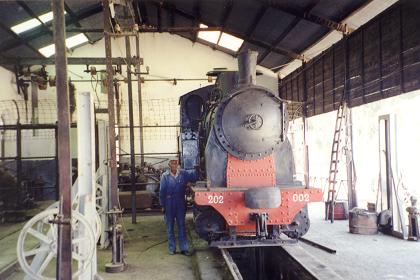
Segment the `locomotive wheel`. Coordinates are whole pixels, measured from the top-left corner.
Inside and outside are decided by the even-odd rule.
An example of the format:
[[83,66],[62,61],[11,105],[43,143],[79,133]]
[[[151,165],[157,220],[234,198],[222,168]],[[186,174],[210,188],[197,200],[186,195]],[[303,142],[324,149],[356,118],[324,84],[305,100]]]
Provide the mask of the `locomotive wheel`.
[[305,207],[301,209],[295,217],[292,223],[291,224],[286,226],[286,230],[284,231],[284,235],[285,234],[290,238],[296,239],[301,237],[307,233],[310,227],[310,222],[307,209],[307,205]]
[[210,241],[219,239],[222,235],[221,231],[224,231],[226,227],[226,223],[223,217],[213,209],[209,209],[198,214],[195,219],[195,229],[200,238],[210,242]]
[[281,198],[280,189],[275,187],[267,187],[263,188],[251,188],[245,191],[245,203],[246,207],[253,209],[268,208],[276,208],[280,206]]
[[201,206],[194,204],[193,207],[193,221],[195,222],[196,219],[198,215],[202,213],[203,212],[208,211],[212,211],[212,207],[210,206]]

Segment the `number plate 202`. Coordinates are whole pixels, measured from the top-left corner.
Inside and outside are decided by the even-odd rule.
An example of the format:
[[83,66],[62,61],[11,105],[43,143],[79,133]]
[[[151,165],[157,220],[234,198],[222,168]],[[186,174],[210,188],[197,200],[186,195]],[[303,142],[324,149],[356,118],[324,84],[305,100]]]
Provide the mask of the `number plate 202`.
[[210,195],[206,198],[208,198],[208,203],[211,204],[223,204],[224,198],[222,195]]

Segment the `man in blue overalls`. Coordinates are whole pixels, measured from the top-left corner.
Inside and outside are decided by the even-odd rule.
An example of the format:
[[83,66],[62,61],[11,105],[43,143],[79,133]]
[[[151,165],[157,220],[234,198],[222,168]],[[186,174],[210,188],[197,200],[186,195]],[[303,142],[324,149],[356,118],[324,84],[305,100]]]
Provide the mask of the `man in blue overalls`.
[[167,230],[169,254],[174,255],[176,252],[176,244],[174,230],[174,222],[176,221],[178,228],[178,237],[181,254],[190,256],[190,252],[188,250],[188,244],[185,227],[186,202],[185,198],[187,185],[188,182],[195,182],[198,178],[198,171],[189,171],[178,169],[178,160],[173,159],[169,161],[170,169],[162,174],[160,182],[160,203],[163,209]]

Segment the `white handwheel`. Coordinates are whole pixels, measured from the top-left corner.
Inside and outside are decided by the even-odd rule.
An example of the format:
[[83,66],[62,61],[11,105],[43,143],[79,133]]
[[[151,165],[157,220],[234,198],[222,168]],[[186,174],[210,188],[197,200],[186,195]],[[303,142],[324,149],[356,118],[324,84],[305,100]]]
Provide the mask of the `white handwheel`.
[[107,194],[104,191],[103,186],[98,183],[96,183],[96,209],[99,215],[105,214],[104,200],[104,196]]
[[[58,209],[48,209],[35,216],[27,222],[20,233],[17,245],[17,257],[22,269],[31,279],[40,280],[52,280],[56,279],[55,273],[57,249],[57,232],[58,226],[49,222],[54,219],[54,216],[58,214]],[[73,279],[77,277],[86,270],[92,259],[94,253],[96,240],[94,231],[87,220],[78,212],[72,212],[71,226],[72,228],[72,247]]]
[[96,242],[98,242],[101,235],[102,229],[102,223],[101,218],[98,212],[96,210],[95,215],[95,238]]

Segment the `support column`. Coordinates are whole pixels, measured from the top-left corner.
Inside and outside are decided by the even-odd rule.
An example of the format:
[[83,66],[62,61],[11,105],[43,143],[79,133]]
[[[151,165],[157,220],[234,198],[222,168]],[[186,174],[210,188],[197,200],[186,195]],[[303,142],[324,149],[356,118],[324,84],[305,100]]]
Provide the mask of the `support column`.
[[52,0],[52,7],[54,22],[53,27],[53,31],[55,47],[55,63],[56,79],[57,101],[58,124],[57,131],[58,147],[59,183],[60,215],[58,229],[57,264],[56,271],[57,279],[62,280],[68,280],[72,279],[72,255],[71,232],[71,169],[70,146],[70,124],[69,97],[67,71],[67,63],[65,39],[66,38],[65,29],[64,0]]
[[348,199],[348,203],[349,209],[353,209],[353,208],[358,206],[357,203],[356,182],[357,179],[355,169],[353,154],[353,140],[352,115],[351,108],[347,108],[346,111],[347,116],[346,117],[346,161],[347,177]]
[[140,38],[139,34],[137,34],[136,39],[136,52],[137,62],[136,66],[137,78],[138,91],[139,121],[139,126],[140,134],[139,132],[140,150],[140,160],[141,168],[144,164],[144,154],[143,127],[142,108],[142,104],[141,83],[142,85],[141,78],[141,68],[140,49],[139,42]]
[[134,135],[134,131],[133,108],[133,102],[132,97],[133,99],[132,88],[131,67],[132,63],[131,50],[130,37],[126,35],[125,39],[126,49],[126,58],[128,62],[127,67],[127,82],[128,88],[129,124],[129,131],[130,153],[130,172],[131,194],[131,200],[132,220],[132,224],[136,224],[136,187],[135,183],[136,178],[135,171],[135,158]]
[[111,198],[110,196],[111,204],[111,208],[115,207],[119,208],[118,189],[118,174],[116,156],[116,148],[115,125],[115,108],[114,104],[113,81],[112,53],[110,33],[111,31],[111,17],[109,7],[109,0],[103,0],[104,35],[105,45],[106,64],[107,80],[108,108],[109,126],[109,141],[110,157],[109,161],[110,171],[110,180]]

